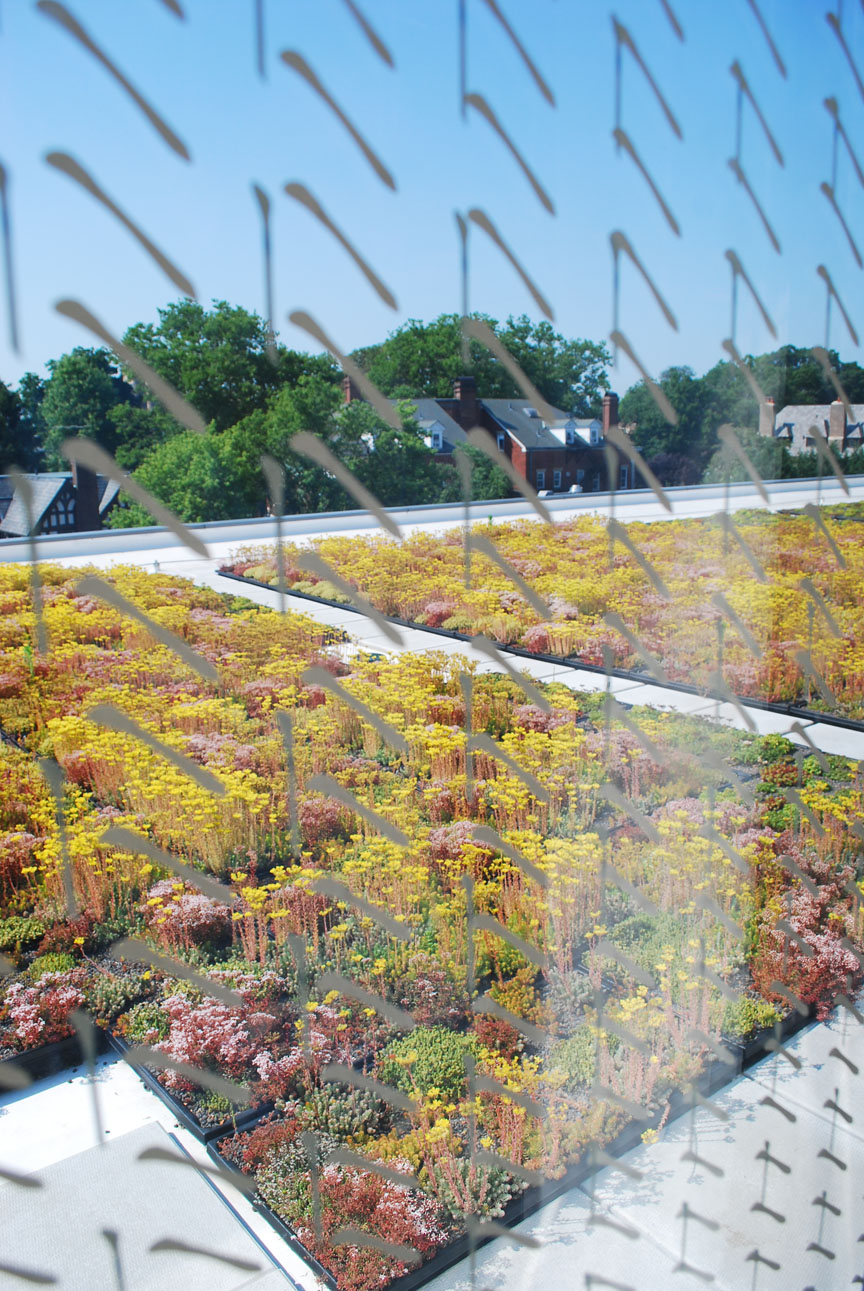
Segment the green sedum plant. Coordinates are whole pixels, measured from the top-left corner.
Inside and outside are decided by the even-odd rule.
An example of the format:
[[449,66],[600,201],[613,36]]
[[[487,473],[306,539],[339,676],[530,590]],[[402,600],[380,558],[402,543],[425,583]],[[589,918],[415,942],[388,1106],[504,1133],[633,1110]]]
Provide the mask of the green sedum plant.
[[65,973],[77,967],[75,957],[71,954],[59,952],[53,952],[36,957],[27,970],[27,976],[35,982],[41,979],[46,973]]
[[0,950],[5,951],[12,950],[16,952],[42,938],[46,931],[44,923],[34,916],[20,916],[14,915],[0,921]]
[[426,1096],[434,1088],[442,1099],[456,1101],[465,1093],[465,1054],[478,1055],[479,1045],[473,1036],[450,1031],[441,1025],[427,1028],[418,1028],[388,1046],[381,1058],[379,1066],[379,1078],[409,1093],[415,1090]]
[[134,1043],[152,1044],[167,1038],[170,1031],[170,1020],[164,1009],[157,1003],[145,1000],[135,1005],[121,1020],[120,1028],[127,1039]]

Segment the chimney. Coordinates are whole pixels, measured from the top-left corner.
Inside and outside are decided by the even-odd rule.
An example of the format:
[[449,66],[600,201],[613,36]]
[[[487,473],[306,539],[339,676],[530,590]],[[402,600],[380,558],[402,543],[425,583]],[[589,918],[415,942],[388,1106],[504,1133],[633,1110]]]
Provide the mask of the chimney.
[[759,418],[758,431],[759,435],[768,438],[773,438],[775,429],[775,406],[773,398],[767,398],[764,402],[760,404],[759,411]]
[[342,386],[344,398],[344,403],[348,404],[353,401],[362,397],[349,375],[345,375],[342,380]]
[[618,395],[610,391],[604,394],[602,401],[602,428],[604,439],[610,426],[617,426],[619,421],[618,406]]
[[463,429],[468,430],[478,425],[479,413],[475,379],[471,376],[462,375],[453,382],[454,397],[457,402],[456,418]]
[[844,405],[840,400],[836,400],[831,403],[829,411],[828,440],[831,445],[843,449],[845,443],[846,427],[846,410]]
[[92,471],[76,462],[72,462],[72,485],[75,496],[75,532],[90,532],[101,528],[101,521],[99,511],[99,493],[97,476]]

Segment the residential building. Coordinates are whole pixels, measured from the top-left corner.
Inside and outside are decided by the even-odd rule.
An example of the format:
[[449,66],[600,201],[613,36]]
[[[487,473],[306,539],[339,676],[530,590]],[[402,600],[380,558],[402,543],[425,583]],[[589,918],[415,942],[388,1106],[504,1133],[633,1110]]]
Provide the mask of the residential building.
[[102,528],[104,518],[117,499],[119,488],[114,481],[83,468],[77,468],[71,472],[51,472],[25,475],[30,486],[31,500],[29,510],[22,491],[11,476],[0,476],[0,538],[20,538],[30,533],[39,534],[94,531]]
[[830,404],[814,405],[786,405],[777,413],[773,400],[769,399],[760,406],[759,433],[784,443],[791,454],[796,456],[814,450],[815,442],[813,427],[825,437],[833,451],[841,453],[861,447],[864,442],[864,404],[850,405],[851,418],[845,405],[839,399]]
[[[596,491],[607,490],[606,433],[609,427],[618,424],[618,395],[611,393],[604,394],[601,418],[579,419],[557,408],[547,409],[555,415],[547,421],[528,399],[479,398],[473,376],[463,376],[454,381],[453,397],[412,399],[417,420],[427,442],[441,461],[451,461],[454,448],[467,441],[467,432],[476,427],[486,430],[521,477],[539,492]],[[631,463],[621,461],[615,486],[623,489],[635,487]],[[360,396],[347,376],[343,382],[346,403]]]

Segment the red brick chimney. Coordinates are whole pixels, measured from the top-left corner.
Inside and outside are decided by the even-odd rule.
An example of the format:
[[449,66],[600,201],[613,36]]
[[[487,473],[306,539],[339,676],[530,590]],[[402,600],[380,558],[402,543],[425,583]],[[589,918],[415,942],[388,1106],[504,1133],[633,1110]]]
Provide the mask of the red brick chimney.
[[828,439],[832,446],[843,449],[845,443],[846,427],[846,411],[845,406],[840,400],[835,400],[830,404],[829,416]]
[[455,416],[462,428],[468,430],[479,424],[479,412],[475,380],[473,376],[463,375],[456,379],[453,384],[454,395],[457,405],[455,412]]
[[342,380],[342,386],[345,404],[349,404],[353,400],[362,398],[357,388],[349,376],[345,375]]
[[773,398],[767,398],[764,402],[760,404],[759,413],[759,420],[758,431],[759,435],[768,438],[773,438],[775,429],[775,404]]
[[618,395],[610,391],[604,394],[602,401],[602,426],[603,436],[605,437],[610,426],[617,426],[619,422],[618,405]]

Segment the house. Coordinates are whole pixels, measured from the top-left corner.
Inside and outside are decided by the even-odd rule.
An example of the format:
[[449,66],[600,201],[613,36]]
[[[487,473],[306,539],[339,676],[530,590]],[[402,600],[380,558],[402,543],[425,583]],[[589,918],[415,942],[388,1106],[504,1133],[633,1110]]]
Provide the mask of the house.
[[[454,381],[453,397],[413,399],[416,418],[426,441],[440,461],[451,461],[454,448],[467,441],[467,432],[476,427],[486,430],[519,474],[538,491],[560,492],[578,488],[586,492],[607,490],[606,431],[618,422],[618,395],[611,393],[604,394],[601,418],[580,419],[553,407],[554,418],[547,422],[527,399],[478,398],[474,377],[464,375]],[[621,463],[616,487],[624,489],[635,487],[631,463]],[[347,376],[343,382],[346,403],[360,396]]]
[[13,477],[0,475],[0,538],[20,538],[30,533],[39,534],[92,531],[102,528],[104,518],[117,499],[119,488],[114,481],[79,466],[71,472],[53,472],[25,475],[31,490],[31,502],[29,511],[21,489],[16,489]]
[[414,405],[415,417],[427,446],[431,448],[438,460],[448,462],[453,460],[453,452],[456,446],[466,441],[466,433],[462,426],[441,407],[439,402],[429,397],[410,401]]
[[814,451],[815,440],[812,430],[814,426],[826,437],[833,451],[841,453],[864,446],[864,404],[850,405],[852,416],[850,420],[845,405],[839,399],[830,404],[814,405],[787,405],[775,413],[774,401],[769,399],[760,406],[759,434],[781,441],[793,456]]

